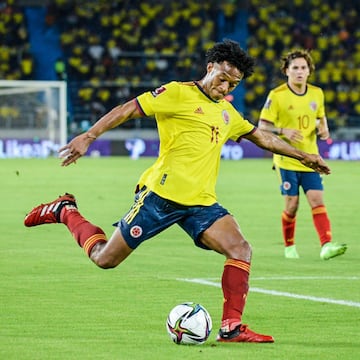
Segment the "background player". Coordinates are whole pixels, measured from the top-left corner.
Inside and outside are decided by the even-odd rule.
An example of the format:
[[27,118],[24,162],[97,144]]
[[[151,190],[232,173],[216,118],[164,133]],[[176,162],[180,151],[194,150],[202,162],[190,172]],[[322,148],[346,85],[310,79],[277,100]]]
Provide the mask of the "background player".
[[[287,77],[287,82],[277,87],[270,92],[260,115],[259,128],[277,134],[286,141],[300,150],[312,153],[318,153],[317,134],[321,140],[329,139],[329,131],[325,113],[324,96],[322,89],[307,83],[308,78],[314,69],[313,61],[308,51],[299,49],[288,53],[281,60],[281,70]],[[299,258],[295,243],[295,233],[296,215],[299,205],[299,187],[303,189],[311,209],[313,221],[318,234],[321,246],[320,257],[326,260],[342,254],[346,251],[346,245],[333,243],[330,222],[323,199],[323,186],[321,176],[297,160],[283,155],[273,154],[274,166],[281,181],[281,192],[285,200],[285,208],[282,213],[282,228],[285,247],[285,258]]]

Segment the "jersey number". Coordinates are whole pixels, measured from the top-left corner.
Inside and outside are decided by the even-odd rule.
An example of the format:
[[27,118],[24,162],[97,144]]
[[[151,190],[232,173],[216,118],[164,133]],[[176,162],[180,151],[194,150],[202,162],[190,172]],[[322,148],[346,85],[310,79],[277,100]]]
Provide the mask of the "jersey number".
[[298,119],[299,127],[300,131],[302,129],[306,129],[308,128],[310,123],[310,119],[308,115],[302,115],[304,116],[299,116]]
[[219,137],[219,127],[217,126],[212,126],[211,129],[211,142],[215,142],[218,143]]

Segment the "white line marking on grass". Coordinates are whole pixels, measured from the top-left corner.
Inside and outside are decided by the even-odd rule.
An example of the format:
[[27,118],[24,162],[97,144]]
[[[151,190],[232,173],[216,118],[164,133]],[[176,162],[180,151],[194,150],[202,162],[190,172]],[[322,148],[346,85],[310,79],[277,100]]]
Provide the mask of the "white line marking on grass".
[[356,276],[345,276],[347,277],[341,276],[272,276],[270,277],[252,277],[251,280],[302,280],[359,280],[360,278],[360,277]]
[[[356,280],[360,280],[360,276],[272,276],[256,277],[252,276],[250,281],[263,280],[294,280],[349,280],[351,281]],[[208,278],[208,280],[218,280],[218,276],[213,278]]]
[[[334,304],[360,308],[360,303],[351,301],[343,300],[337,300],[329,298],[325,298],[312,296],[302,295],[286,292],[282,292],[280,291],[263,289],[254,287],[250,287],[249,291],[253,292],[266,294],[275,296],[279,296],[306,300],[318,302],[322,302]],[[221,284],[216,282],[210,281],[203,279],[181,279],[179,278],[176,280],[181,281],[195,283],[205,285],[221,288]]]

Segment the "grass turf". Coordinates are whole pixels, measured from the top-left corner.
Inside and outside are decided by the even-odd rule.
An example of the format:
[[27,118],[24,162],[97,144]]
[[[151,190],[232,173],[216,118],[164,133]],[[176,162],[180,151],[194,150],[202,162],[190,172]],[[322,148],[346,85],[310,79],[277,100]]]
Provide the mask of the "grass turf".
[[[297,246],[301,258],[297,260],[284,260],[280,224],[280,215],[283,204],[277,189],[278,184],[269,159],[222,162],[218,184],[219,202],[234,214],[254,250],[249,295],[243,319],[255,331],[272,334],[277,342],[273,344],[219,344],[214,340],[220,324],[222,297],[219,285],[224,259],[220,255],[194,247],[190,238],[176,226],[146,242],[115,270],[101,270],[92,264],[61,224],[46,225],[35,228],[24,228],[23,217],[37,203],[49,201],[66,191],[76,195],[81,212],[110,235],[113,230],[111,224],[128,210],[133,200],[133,189],[140,174],[154,159],[143,159],[134,161],[124,157],[94,159],[84,157],[75,166],[60,168],[58,159],[3,159],[0,166],[2,207],[0,228],[1,234],[0,269],[0,359],[47,359],[119,359],[123,360],[170,359],[287,359],[354,359],[359,348],[360,286],[358,227],[360,170],[358,162],[329,162],[334,172],[325,178],[325,200],[332,223],[334,240],[348,243],[349,249],[344,256],[328,261],[319,260],[319,245],[305,197],[301,198],[296,230]],[[214,325],[210,339],[202,346],[180,346],[172,343],[166,332],[165,323],[167,314],[174,305],[184,301],[201,302],[211,313]],[[209,285],[178,280],[195,278],[209,281]],[[334,303],[343,299],[345,304]]]

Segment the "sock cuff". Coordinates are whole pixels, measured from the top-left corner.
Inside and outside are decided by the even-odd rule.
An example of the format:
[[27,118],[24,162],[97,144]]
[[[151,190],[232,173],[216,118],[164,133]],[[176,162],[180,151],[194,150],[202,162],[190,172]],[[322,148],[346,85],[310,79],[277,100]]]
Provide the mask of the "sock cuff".
[[312,208],[312,213],[313,215],[325,213],[327,212],[326,207],[323,205],[322,205]]
[[227,259],[224,266],[232,266],[243,270],[248,273],[250,273],[250,263],[247,262],[242,260],[234,259]]
[[106,238],[104,234],[96,234],[92,236],[85,241],[83,247],[84,251],[86,252],[89,257],[91,252],[91,251],[94,246],[98,243],[103,242],[107,242]]
[[282,219],[288,222],[295,222],[296,216],[295,214],[294,216],[289,214],[285,211],[283,211],[282,214]]

